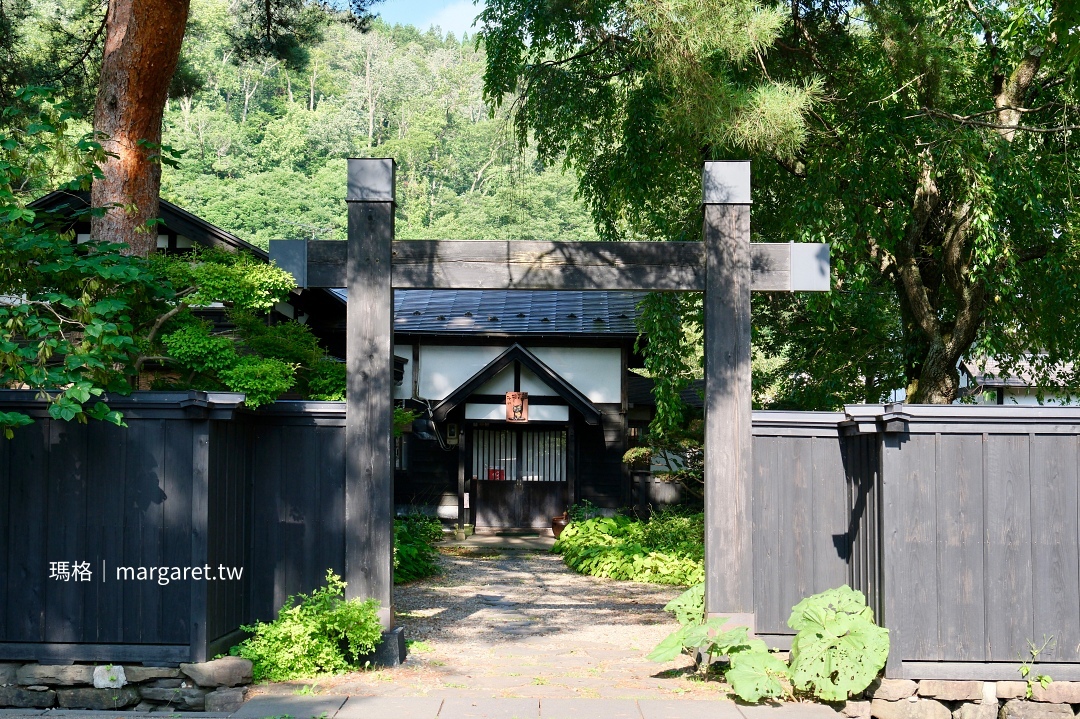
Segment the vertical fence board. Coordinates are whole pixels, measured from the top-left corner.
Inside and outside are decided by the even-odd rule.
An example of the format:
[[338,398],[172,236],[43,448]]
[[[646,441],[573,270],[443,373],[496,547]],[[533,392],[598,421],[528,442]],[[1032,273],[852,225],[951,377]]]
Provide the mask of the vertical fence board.
[[340,576],[344,576],[345,560],[345,547],[344,543],[345,529],[344,496],[345,491],[344,480],[345,475],[344,452],[345,439],[342,427],[319,427],[318,432],[320,456],[327,458],[321,469],[319,503],[318,507],[319,529],[318,555],[323,559],[321,571],[331,568]]
[[[85,463],[85,445],[79,441],[79,427],[60,421],[51,421],[49,425],[49,457],[47,486],[49,522],[50,528],[47,537],[47,560],[68,562],[73,573],[77,563],[85,562],[83,540],[85,532],[85,479],[81,471]],[[48,580],[45,592],[45,640],[50,642],[69,643],[82,641],[82,620],[80,606],[85,583],[72,578],[68,580]]]
[[122,636],[123,608],[121,587],[115,576],[115,567],[122,558],[122,524],[120,520],[124,504],[125,482],[116,480],[115,463],[118,448],[125,440],[126,434],[115,426],[100,422],[92,422],[85,427],[87,447],[86,475],[89,489],[87,499],[87,532],[86,557],[92,564],[94,582],[87,589],[83,612],[85,642],[104,642]]
[[46,540],[49,524],[47,497],[47,483],[49,420],[41,418],[33,424],[16,430],[16,437],[9,443],[11,470],[11,509],[8,518],[10,528],[8,606],[7,606],[9,641],[39,642],[44,640],[44,592],[49,570]]
[[986,596],[987,661],[1013,661],[1025,650],[1028,640],[1034,639],[1034,619],[1030,609],[1033,604],[1031,537],[1031,481],[1029,473],[1029,437],[1025,435],[988,435],[987,440],[986,471],[986,511],[985,520],[987,573],[983,590]]
[[1031,479],[1033,586],[1035,627],[1033,641],[1041,645],[1043,636],[1054,637],[1055,650],[1046,657],[1057,661],[1075,661],[1080,658],[1080,580],[1078,576],[1077,517],[1077,438],[1073,436],[1036,435],[1032,441],[1031,454]]
[[813,554],[813,578],[811,590],[818,593],[824,587],[833,588],[848,583],[848,566],[852,556],[850,526],[849,494],[840,453],[840,443],[836,437],[815,437],[812,441],[812,492],[813,498],[811,522]]
[[973,434],[943,435],[939,437],[939,464],[937,468],[937,492],[936,513],[938,557],[938,602],[939,635],[942,653],[963,661],[982,661],[985,657],[984,596],[982,436]]
[[813,593],[813,573],[812,514],[813,506],[812,483],[812,438],[806,437],[790,438],[785,458],[789,475],[789,486],[781,494],[783,505],[780,548],[781,565],[785,568],[780,584],[781,594],[780,612],[782,620],[786,620],[785,612],[803,598]]
[[[190,567],[193,563],[191,540],[193,449],[192,423],[180,421],[163,421],[162,484],[163,488],[162,565],[170,567]],[[170,582],[160,589],[162,617],[161,642],[183,644],[190,639],[190,585],[188,581]]]
[[259,519],[255,526],[253,560],[256,579],[253,583],[253,613],[256,618],[264,620],[272,619],[286,598],[284,565],[278,552],[280,537],[279,505],[282,491],[285,427],[259,423],[257,431],[254,476],[255,517]]
[[9,578],[11,555],[10,538],[13,528],[9,517],[15,513],[11,503],[12,483],[10,460],[10,441],[6,440],[0,444],[0,638],[6,637],[8,633],[8,615],[6,609],[10,603],[9,591],[10,583]]
[[899,648],[903,658],[938,659],[941,655],[938,632],[936,518],[936,469],[937,439],[935,435],[912,435],[904,438],[902,450],[890,452],[886,492],[893,504],[892,509],[896,530],[891,551],[887,550],[885,561],[892,569],[893,581],[888,589],[890,601],[888,609],[901,629]]
[[783,621],[780,615],[780,572],[781,564],[779,550],[780,537],[778,504],[781,500],[780,481],[785,476],[780,465],[780,456],[783,440],[775,437],[755,437],[753,447],[754,467],[753,500],[753,525],[755,604],[757,628],[764,632],[783,632]]

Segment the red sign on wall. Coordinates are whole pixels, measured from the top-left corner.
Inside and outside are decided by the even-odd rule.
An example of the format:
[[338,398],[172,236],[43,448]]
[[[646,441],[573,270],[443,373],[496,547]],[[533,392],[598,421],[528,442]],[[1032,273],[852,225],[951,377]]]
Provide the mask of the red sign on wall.
[[505,481],[505,470],[501,469],[489,468],[487,471],[487,479],[494,481]]

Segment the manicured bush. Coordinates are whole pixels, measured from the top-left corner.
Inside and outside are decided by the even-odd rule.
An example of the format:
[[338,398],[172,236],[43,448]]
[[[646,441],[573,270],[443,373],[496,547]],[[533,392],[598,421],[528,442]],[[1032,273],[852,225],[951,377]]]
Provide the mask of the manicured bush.
[[702,514],[685,514],[669,511],[655,514],[648,522],[623,516],[594,518],[579,522],[571,522],[563,531],[552,551],[562,554],[564,561],[571,569],[584,574],[615,579],[674,585],[693,585],[704,580],[703,556],[704,518]]
[[253,664],[253,678],[257,681],[281,681],[343,672],[358,668],[358,657],[371,653],[381,638],[382,628],[377,614],[378,600],[344,600],[345,582],[331,570],[327,570],[326,585],[309,594],[299,594],[289,598],[272,623],[259,622],[241,628],[252,633],[251,637],[233,648],[230,653],[251,660]]
[[395,520],[394,527],[395,542],[394,559],[394,583],[408,582],[438,574],[440,570],[436,561],[437,553],[433,545],[442,539],[442,524],[437,518],[421,515],[410,515]]

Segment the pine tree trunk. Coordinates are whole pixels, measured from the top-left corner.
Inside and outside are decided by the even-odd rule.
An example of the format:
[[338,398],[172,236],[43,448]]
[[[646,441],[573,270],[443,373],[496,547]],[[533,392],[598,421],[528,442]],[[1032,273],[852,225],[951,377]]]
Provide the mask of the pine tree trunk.
[[189,8],[189,0],[112,0],[109,5],[99,87],[94,114],[94,130],[104,135],[102,145],[113,155],[102,167],[104,177],[93,183],[92,206],[109,208],[105,215],[92,219],[92,235],[97,240],[128,243],[130,254],[147,256],[156,248],[156,230],[145,231],[145,222],[158,216],[161,165],[152,158],[161,139],[161,125],[170,82],[178,61]]

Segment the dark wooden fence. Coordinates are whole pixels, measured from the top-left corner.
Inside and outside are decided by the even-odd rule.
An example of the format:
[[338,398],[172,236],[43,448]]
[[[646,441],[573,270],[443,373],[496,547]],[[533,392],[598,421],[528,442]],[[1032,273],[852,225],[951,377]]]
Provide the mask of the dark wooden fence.
[[[344,404],[284,401],[253,413],[237,409],[238,395],[191,393],[141,393],[112,401],[124,414],[129,427],[54,422],[31,393],[0,392],[0,411],[23,409],[38,419],[0,449],[0,660],[170,662],[199,660],[228,648],[242,623],[270,618],[289,595],[319,587],[328,567],[344,575],[346,560]],[[1080,462],[1080,409],[895,406],[852,406],[842,413],[755,412],[753,419],[753,544],[755,625],[771,645],[785,647],[792,634],[785,624],[792,606],[807,595],[846,583],[863,591],[892,637],[889,677],[1011,679],[1029,642],[1054,637],[1042,670],[1058,679],[1080,679],[1080,551],[1078,481]],[[244,567],[242,580],[156,583],[116,580],[116,566],[206,566]],[[50,562],[90,561],[91,582],[50,580]],[[636,476],[639,497],[649,484]]]
[[844,583],[864,591],[882,624],[890,629],[892,646],[886,673],[890,677],[1000,680],[1017,679],[1017,667],[1032,641],[1038,646],[1051,639],[1039,670],[1061,680],[1080,680],[1080,541],[1078,493],[1080,458],[1080,409],[1065,408],[892,405],[848,407],[845,413],[754,413],[754,519],[755,613],[759,632],[781,647],[791,640],[785,621],[791,606],[802,597]]
[[[237,582],[118,580],[117,567],[202,567],[236,561],[245,551],[250,524],[246,501],[242,430],[229,421],[244,396],[224,393],[140,393],[110,402],[126,416],[127,429],[99,422],[84,424],[52,420],[32,392],[3,392],[2,411],[27,411],[37,422],[16,430],[14,439],[0,444],[0,659],[78,660],[170,662],[200,660],[215,652],[245,611],[236,599],[248,595],[246,577]],[[70,579],[76,564],[85,563],[86,572]]]
[[1019,658],[1027,655],[1029,641],[1039,645],[1051,638],[1041,671],[1059,680],[1080,680],[1080,536],[1078,532],[1078,467],[1080,463],[1080,408],[948,407],[898,405],[884,410],[875,424],[881,455],[881,524],[885,619],[893,637],[888,673],[910,678],[1015,679]]

